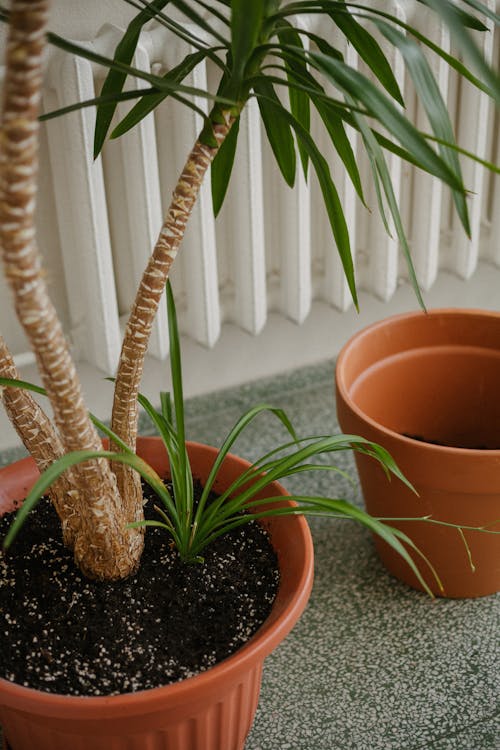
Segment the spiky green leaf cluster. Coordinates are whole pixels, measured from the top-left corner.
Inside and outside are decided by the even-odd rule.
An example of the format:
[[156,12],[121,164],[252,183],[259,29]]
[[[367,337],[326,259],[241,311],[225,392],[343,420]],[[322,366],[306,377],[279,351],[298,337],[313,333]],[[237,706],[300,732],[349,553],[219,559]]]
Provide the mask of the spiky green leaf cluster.
[[[459,52],[456,56],[438,47],[431,38],[386,9],[386,3],[349,2],[342,0],[213,0],[123,0],[140,11],[129,24],[111,59],[50,33],[51,43],[110,68],[99,97],[49,114],[45,118],[83,106],[97,105],[94,151],[97,157],[103,146],[119,101],[138,99],[132,110],[111,130],[112,139],[128,131],[170,96],[198,112],[206,121],[200,138],[214,146],[213,126],[225,110],[232,110],[236,123],[212,166],[212,192],[215,213],[220,210],[227,190],[237,146],[239,115],[250,97],[257,97],[264,128],[278,167],[288,185],[294,185],[298,158],[307,177],[309,163],[315,171],[352,297],[357,305],[356,283],[348,229],[338,191],[324,155],[320,153],[310,129],[311,111],[315,109],[359,196],[364,203],[364,192],[358,165],[347,134],[356,130],[368,157],[380,212],[388,231],[394,228],[406,257],[410,278],[422,304],[409,248],[385,157],[390,152],[440,179],[450,187],[457,212],[466,233],[470,232],[466,195],[458,154],[476,158],[456,145],[451,120],[427,56],[440,57],[462,77],[500,103],[500,78],[483,57],[473,35],[485,33],[500,22],[500,16],[479,0],[464,0],[460,9],[452,0],[421,0],[436,16],[436,23],[446,23]],[[171,35],[187,42],[191,51],[163,76],[139,70],[131,64],[143,28],[152,21],[165,27],[165,45]],[[420,132],[405,114],[405,103],[386,51],[390,47],[402,55],[416,97],[427,114],[431,133]],[[209,60],[221,74],[214,90],[203,90],[183,83],[196,66]],[[357,69],[349,65],[342,51],[346,44],[351,45],[364,65]],[[124,91],[127,75],[147,83],[146,89]],[[208,116],[194,102],[195,95],[213,102]],[[321,19],[321,34],[308,30],[309,18]],[[495,169],[493,164],[478,159],[484,166]],[[333,40],[342,40],[337,48]]]

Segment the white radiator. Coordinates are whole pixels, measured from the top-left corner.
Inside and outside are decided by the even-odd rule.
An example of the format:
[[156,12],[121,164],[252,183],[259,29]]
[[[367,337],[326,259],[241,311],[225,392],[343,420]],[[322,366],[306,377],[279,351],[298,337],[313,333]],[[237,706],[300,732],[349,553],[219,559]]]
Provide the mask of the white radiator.
[[[43,130],[39,216],[39,241],[46,260],[51,290],[78,359],[109,373],[116,367],[123,323],[142,270],[155,241],[178,174],[201,126],[198,116],[169,100],[125,137],[106,144],[102,159],[92,162],[94,109],[85,109],[47,123]],[[343,312],[351,304],[313,170],[307,183],[298,171],[295,190],[284,185],[270,152],[254,100],[250,102],[243,118],[233,175],[223,210],[215,222],[212,213],[209,179],[204,185],[172,276],[184,333],[210,348],[219,340],[222,324],[229,321],[255,336],[265,329],[271,311],[302,325],[307,319],[314,301],[319,300]],[[481,258],[500,266],[500,192],[497,181],[474,162],[463,160],[466,186],[470,189],[471,241],[465,236],[453,211],[448,191],[440,183],[387,156],[408,234],[420,284],[425,291],[431,288],[442,268],[469,279]],[[359,287],[384,300],[390,300],[407,276],[396,238],[387,236],[377,212],[368,164],[354,133],[351,141],[360,158],[370,212],[361,205],[317,121],[312,126],[332,169],[344,205],[354,249]],[[500,163],[499,116],[484,95],[458,82],[441,59],[432,59],[437,78],[455,121],[459,143],[479,156]],[[96,96],[103,79],[103,70],[56,50],[51,50],[44,101],[46,111]],[[188,49],[176,40],[164,45],[164,28],[158,27],[143,34],[134,64],[156,72],[170,68]],[[26,360],[24,340],[6,302],[4,286],[0,286],[0,327],[21,362]],[[428,129],[422,112],[415,105],[399,56],[387,50],[414,119],[422,129]],[[90,43],[97,51],[111,55],[122,32],[115,26],[105,26]],[[162,307],[149,351],[160,360],[167,356],[165,313]],[[450,46],[446,33],[431,23],[420,5],[417,22],[440,46]],[[493,64],[498,65],[499,38],[490,33],[481,37],[482,47]],[[199,66],[186,83],[203,87],[214,73],[209,64]],[[344,49],[351,63],[357,64],[353,49]],[[121,117],[129,105],[119,107]]]

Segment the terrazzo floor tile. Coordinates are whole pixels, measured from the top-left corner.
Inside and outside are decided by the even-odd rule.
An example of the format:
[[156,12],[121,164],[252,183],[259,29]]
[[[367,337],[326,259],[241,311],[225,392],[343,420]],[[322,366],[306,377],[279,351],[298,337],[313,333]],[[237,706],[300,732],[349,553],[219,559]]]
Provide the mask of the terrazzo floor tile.
[[[309,606],[290,636],[266,661],[260,703],[245,750],[500,750],[500,640],[500,595],[473,600],[432,600],[389,577],[376,557],[370,535],[350,522],[314,519],[310,522],[315,545],[315,582]],[[300,436],[338,432],[334,410],[333,363],[327,363],[220,393],[193,399],[187,403],[188,438],[218,445],[243,410],[262,401],[285,408]],[[287,438],[285,431],[275,418],[262,415],[235,445],[235,452],[251,460]],[[348,498],[361,504],[358,490],[340,475],[323,472],[312,477],[296,476],[286,484],[290,490]],[[337,465],[355,476],[352,455],[336,454]],[[14,460],[11,451],[4,462]]]

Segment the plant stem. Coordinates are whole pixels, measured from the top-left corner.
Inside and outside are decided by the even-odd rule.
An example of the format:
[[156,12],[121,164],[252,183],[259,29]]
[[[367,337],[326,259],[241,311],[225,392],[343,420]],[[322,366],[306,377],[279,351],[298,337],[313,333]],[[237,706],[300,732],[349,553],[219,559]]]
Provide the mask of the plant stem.
[[[101,441],[89,418],[83,399],[82,391],[62,328],[48,294],[35,238],[35,224],[39,139],[38,115],[43,77],[43,59],[49,0],[12,0],[7,46],[3,106],[2,137],[0,152],[0,240],[6,278],[13,293],[17,315],[35,354],[42,379],[53,408],[55,421],[65,450],[100,449]],[[137,567],[142,547],[142,532],[126,530],[127,519],[123,513],[115,479],[107,462],[101,459],[81,466],[75,471],[81,491],[71,498],[71,515],[76,513],[80,520],[74,544],[75,559],[85,573],[92,577],[107,579],[126,577]]]
[[[62,456],[64,452],[63,446],[54,426],[40,406],[27,391],[18,388],[7,387],[0,389],[0,396],[7,414],[11,422],[26,448],[35,461],[40,473],[46,470],[54,461]],[[49,494],[52,502],[61,520],[64,541],[67,547],[73,547],[79,522],[78,517],[73,513],[72,499],[79,490],[74,474],[68,470],[50,489]],[[19,379],[19,374],[4,340],[0,335],[0,372],[3,377]]]
[[[189,156],[174,191],[169,209],[158,239],[140,283],[125,331],[115,385],[112,419],[112,430],[135,451],[138,416],[138,392],[152,326],[169,273],[184,235],[187,223],[196,200],[205,175],[219,148],[229,132],[237,116],[232,112],[223,112],[220,118],[220,111],[216,122],[211,122],[217,146],[207,146],[198,138]],[[119,490],[125,504],[127,515],[132,516],[142,500],[139,480],[136,473],[122,464],[112,465],[117,478]]]

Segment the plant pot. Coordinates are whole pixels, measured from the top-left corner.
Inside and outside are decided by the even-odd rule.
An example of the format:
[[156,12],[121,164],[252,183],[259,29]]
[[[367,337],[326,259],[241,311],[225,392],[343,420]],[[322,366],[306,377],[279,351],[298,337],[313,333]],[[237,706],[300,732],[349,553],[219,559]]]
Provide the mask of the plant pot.
[[[278,592],[271,614],[254,636],[237,652],[206,672],[177,683],[140,692],[108,697],[77,697],[52,694],[22,687],[0,678],[0,723],[13,750],[142,750],[236,750],[243,747],[257,707],[264,658],[277,646],[289,632],[306,606],[313,580],[313,546],[307,522],[301,515],[263,520],[278,556],[281,579]],[[0,486],[12,501],[22,499],[38,475],[31,459],[24,459],[0,472]],[[190,442],[188,449],[194,475],[205,481],[217,454],[214,448]],[[166,473],[168,464],[164,447],[159,438],[143,438],[138,441],[138,452],[160,473]],[[250,465],[242,459],[229,455],[224,462],[214,487],[215,491],[222,491]],[[275,483],[261,493],[260,497],[288,494],[279,484]]]
[[[433,310],[390,317],[359,332],[341,349],[336,368],[336,392],[338,417],[342,430],[381,444],[390,452],[400,468],[417,490],[418,497],[394,477],[389,482],[380,467],[369,457],[357,455],[356,460],[367,510],[377,517],[410,518],[428,516],[446,522],[468,526],[483,526],[498,522],[492,528],[500,530],[500,364],[500,314],[474,310]],[[500,535],[464,531],[475,569],[471,568],[467,549],[458,530],[425,522],[409,521],[392,524],[408,534],[437,570],[444,587],[443,593],[422,561],[414,556],[428,584],[436,594],[451,597],[474,597],[490,594],[500,589]],[[383,542],[377,539],[376,545],[387,570],[415,588],[422,588],[408,565]],[[445,443],[436,445],[406,437],[403,433]]]

